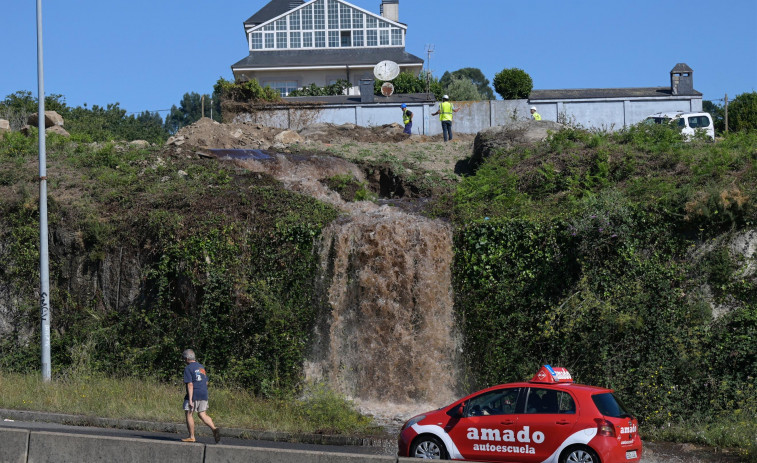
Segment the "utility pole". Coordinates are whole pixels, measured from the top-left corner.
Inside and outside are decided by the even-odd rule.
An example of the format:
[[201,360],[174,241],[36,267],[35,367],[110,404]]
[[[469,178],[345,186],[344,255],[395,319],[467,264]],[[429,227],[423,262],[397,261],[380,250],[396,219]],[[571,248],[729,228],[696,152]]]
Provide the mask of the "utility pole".
[[433,54],[435,50],[435,48],[433,44],[427,44],[426,46],[427,58],[427,84],[426,93],[430,95],[430,87],[431,69],[430,64],[431,58],[431,54]]
[[726,92],[724,101],[725,111],[725,132],[728,133],[728,96]]
[[204,95],[202,95],[201,98],[201,118],[204,118]]
[[213,118],[213,99],[211,96],[210,103],[210,115],[211,121]]
[[41,351],[42,377],[44,382],[49,382],[51,378],[50,331],[51,310],[49,302],[50,296],[49,279],[48,240],[46,155],[46,127],[44,81],[43,60],[42,17],[42,0],[37,0],[37,53],[38,75],[38,108],[39,170],[40,192],[39,204],[40,214],[40,295],[41,317]]

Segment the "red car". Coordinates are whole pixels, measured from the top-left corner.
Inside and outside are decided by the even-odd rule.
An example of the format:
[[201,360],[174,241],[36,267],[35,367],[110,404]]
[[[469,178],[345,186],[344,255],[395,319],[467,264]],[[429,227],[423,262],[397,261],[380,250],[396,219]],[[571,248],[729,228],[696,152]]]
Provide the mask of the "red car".
[[399,456],[404,457],[522,463],[611,463],[640,461],[642,450],[637,421],[608,389],[574,383],[567,369],[546,365],[528,382],[498,385],[472,394],[438,410],[416,416],[405,423],[399,437]]

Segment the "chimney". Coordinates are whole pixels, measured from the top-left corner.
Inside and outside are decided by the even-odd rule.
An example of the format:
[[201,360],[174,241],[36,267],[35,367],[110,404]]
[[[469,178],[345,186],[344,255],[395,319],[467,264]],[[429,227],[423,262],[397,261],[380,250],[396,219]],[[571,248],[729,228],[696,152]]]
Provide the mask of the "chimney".
[[382,17],[395,22],[399,22],[399,0],[382,0],[381,9],[381,13]]
[[671,79],[671,94],[675,96],[680,95],[694,95],[693,80],[693,71],[686,63],[679,63],[670,71]]

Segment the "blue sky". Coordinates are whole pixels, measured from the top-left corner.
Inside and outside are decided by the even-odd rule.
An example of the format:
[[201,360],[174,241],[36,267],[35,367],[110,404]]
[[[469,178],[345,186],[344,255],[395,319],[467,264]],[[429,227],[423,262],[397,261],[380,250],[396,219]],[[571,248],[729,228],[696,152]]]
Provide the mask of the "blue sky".
[[[400,21],[408,24],[407,51],[425,59],[427,44],[434,44],[430,67],[436,76],[464,67],[479,67],[490,80],[503,68],[520,67],[532,76],[535,89],[669,86],[669,72],[677,62],[685,62],[694,69],[694,87],[712,100],[757,90],[757,0],[619,1],[555,1],[526,2],[502,0],[400,0]],[[63,94],[70,106],[116,103],[131,112],[162,110],[178,104],[184,92],[210,93],[219,76],[232,80],[230,66],[248,55],[242,22],[266,4],[267,0],[197,2],[192,0],[83,0],[57,1],[43,0],[45,92]],[[0,63],[0,99],[18,90],[37,91],[36,2],[15,0],[3,3],[0,25],[4,42]],[[352,0],[352,4],[377,13],[381,0]]]

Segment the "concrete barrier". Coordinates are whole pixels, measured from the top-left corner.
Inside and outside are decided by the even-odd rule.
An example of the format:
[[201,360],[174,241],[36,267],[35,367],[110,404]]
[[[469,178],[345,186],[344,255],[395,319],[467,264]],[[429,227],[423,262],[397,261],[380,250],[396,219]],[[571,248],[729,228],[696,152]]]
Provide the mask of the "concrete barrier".
[[205,447],[203,444],[188,444],[180,442],[164,442],[157,440],[137,439],[43,432],[32,432],[29,439],[28,463],[60,463],[105,462],[113,463],[162,462],[203,463]]
[[205,463],[300,463],[304,462],[311,463],[396,463],[397,458],[392,456],[363,455],[329,452],[305,451],[248,447],[220,445],[210,445],[206,447]]
[[26,463],[28,455],[29,434],[29,430],[7,429],[0,428],[0,463]]

